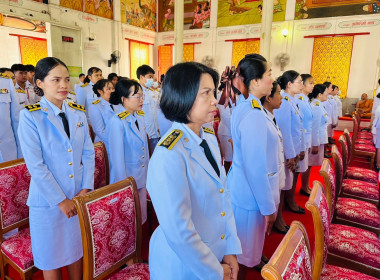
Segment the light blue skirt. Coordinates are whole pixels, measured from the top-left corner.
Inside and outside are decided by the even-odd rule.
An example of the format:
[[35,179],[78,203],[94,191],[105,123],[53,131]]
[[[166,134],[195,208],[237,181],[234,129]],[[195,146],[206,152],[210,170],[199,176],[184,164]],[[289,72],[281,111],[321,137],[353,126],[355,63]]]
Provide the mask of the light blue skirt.
[[79,221],[77,215],[71,218],[67,218],[57,206],[53,207],[29,207],[29,218],[32,248],[32,250],[34,261],[34,265],[41,270],[50,270],[60,268],[71,264],[82,258],[83,255],[82,242]]

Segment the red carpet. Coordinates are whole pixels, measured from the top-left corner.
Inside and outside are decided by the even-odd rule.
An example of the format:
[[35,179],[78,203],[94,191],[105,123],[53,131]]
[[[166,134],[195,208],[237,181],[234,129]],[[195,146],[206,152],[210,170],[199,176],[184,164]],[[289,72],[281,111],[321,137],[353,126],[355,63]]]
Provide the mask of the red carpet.
[[[284,209],[283,216],[289,226],[293,220],[297,220],[303,223],[308,233],[309,238],[312,251],[314,246],[314,231],[312,217],[309,211],[306,210],[306,214],[296,214]],[[267,257],[271,257],[274,252],[284,236],[276,232],[272,232],[272,233],[266,240],[264,247],[264,253]],[[143,227],[142,258],[146,261],[148,261],[149,249],[149,240],[150,236],[149,231],[149,224],[145,223]],[[300,178],[298,181],[296,195],[296,201],[300,206],[305,207],[305,204],[308,199],[308,197],[299,194],[299,190],[301,186]],[[317,180],[323,182],[322,177],[318,173],[321,167],[313,167],[311,171],[310,182],[310,187],[312,187],[312,181]],[[256,279],[262,279],[260,273],[253,269],[248,269],[245,279],[249,280]],[[44,278],[41,271],[38,272],[33,275],[33,280],[40,280]],[[20,279],[17,273],[11,269],[10,276],[14,279]],[[334,139],[338,139],[342,132],[336,131],[334,135]],[[68,279],[66,270],[64,270],[63,278],[64,280]],[[154,216],[153,228],[157,227],[157,222]],[[361,164],[357,164],[354,162],[353,166],[367,167]]]

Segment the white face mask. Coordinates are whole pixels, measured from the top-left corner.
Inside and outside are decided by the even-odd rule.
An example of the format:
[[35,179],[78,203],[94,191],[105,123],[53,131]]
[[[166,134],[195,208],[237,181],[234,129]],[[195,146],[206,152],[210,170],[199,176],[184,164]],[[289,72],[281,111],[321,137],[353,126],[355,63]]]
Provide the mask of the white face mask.
[[159,85],[157,81],[154,82],[152,87],[154,88],[158,88]]

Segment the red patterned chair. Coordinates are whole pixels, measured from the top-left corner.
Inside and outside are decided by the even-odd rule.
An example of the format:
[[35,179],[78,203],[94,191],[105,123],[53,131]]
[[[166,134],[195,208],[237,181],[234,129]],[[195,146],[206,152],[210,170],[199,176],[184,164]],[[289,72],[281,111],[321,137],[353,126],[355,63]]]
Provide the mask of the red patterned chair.
[[[294,220],[288,232],[278,247],[267,265],[264,266],[261,273],[265,280],[292,280],[296,279],[305,280],[317,279],[326,280],[358,280],[374,280],[376,278],[346,268],[325,264],[326,257],[324,257],[324,262],[321,261],[321,256],[327,256],[324,252],[325,248],[323,245],[323,241],[318,243],[319,247],[314,251],[316,256],[312,257],[307,233],[302,223]],[[314,264],[312,261],[314,258]]]
[[352,154],[351,158],[355,158],[364,159],[368,160],[364,162],[369,162],[371,170],[374,166],[374,162],[376,153],[376,149],[373,143],[367,144],[361,144],[356,142],[358,135],[358,127],[357,122],[355,116],[353,118],[354,126],[352,140]]
[[[349,167],[346,173],[345,172],[347,164],[347,144],[344,137],[342,135],[339,139],[340,147],[341,145],[342,155],[336,147],[332,147],[332,154],[334,162],[336,173],[336,184],[342,188],[341,193],[342,197],[348,197],[365,201],[378,205],[380,198],[380,191],[377,183],[371,183],[366,180],[365,174],[373,174],[374,171],[368,169],[360,168],[355,168]],[[345,174],[349,178],[343,178]],[[369,175],[370,178],[374,175]],[[371,182],[374,179],[370,179]]]
[[109,165],[107,151],[105,146],[103,142],[98,142],[94,144],[95,156],[95,162],[94,183],[94,189],[97,189],[105,186],[109,184]]
[[[356,120],[357,120],[358,131],[358,138],[362,138],[372,140],[373,138],[372,133],[367,131],[361,131],[365,128],[361,127],[360,128],[361,119],[360,114],[359,114],[356,112],[354,112]],[[359,137],[360,135],[363,137]],[[367,121],[369,121],[368,119]]]
[[[142,280],[149,279],[149,268],[147,264],[141,263],[141,218],[139,197],[134,179],[130,177],[125,180],[107,186],[89,193],[84,196],[74,198],[73,200],[77,208],[81,230],[84,256],[83,257],[84,266],[83,273],[83,279],[88,280],[93,279],[97,280],[104,279],[120,280],[137,279]],[[125,264],[129,265],[126,268],[120,269]]]
[[[0,203],[1,207],[0,214],[1,232],[0,236],[1,246],[1,273],[2,279],[6,278],[9,279],[7,268],[9,265],[18,272],[23,280],[32,278],[33,273],[38,269],[34,267],[29,227],[29,210],[26,204],[28,196],[30,181],[30,175],[23,159],[0,163]],[[4,234],[18,228],[18,232],[7,239],[4,240]]]
[[[327,200],[324,194],[322,184],[318,181],[314,181],[312,191],[308,201],[305,206],[312,213],[315,235],[315,246],[316,250],[315,259],[315,266],[319,263],[324,263],[324,255],[327,250],[327,255],[326,264],[335,265],[355,270],[377,278],[380,278],[380,242],[376,234],[359,228],[338,224],[331,224],[331,218]],[[320,248],[325,247],[322,254]]]
[[336,223],[348,225],[361,228],[373,232],[379,236],[380,230],[380,212],[374,204],[365,201],[343,197],[339,197],[341,189],[340,185],[336,185],[335,172],[333,169],[329,160],[325,159],[322,164],[320,174],[323,177],[325,185],[325,191],[330,211],[330,215],[333,215],[333,222]]
[[350,167],[348,166],[351,161],[352,158],[351,139],[347,130],[345,130],[344,134],[339,139],[339,143],[340,143],[343,155],[343,167],[345,171],[345,175],[344,176],[348,178],[353,179],[365,181],[377,184],[378,180],[378,173],[371,169],[366,168]]

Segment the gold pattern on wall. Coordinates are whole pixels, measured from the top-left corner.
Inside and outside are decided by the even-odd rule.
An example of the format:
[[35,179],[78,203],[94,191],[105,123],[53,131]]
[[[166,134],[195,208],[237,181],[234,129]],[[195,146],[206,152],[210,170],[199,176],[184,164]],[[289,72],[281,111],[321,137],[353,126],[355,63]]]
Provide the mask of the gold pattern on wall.
[[138,67],[144,64],[149,65],[149,46],[150,45],[139,42],[134,41],[130,41],[130,68],[131,72],[130,74],[130,78],[138,80],[137,76],[136,75],[136,71]]
[[353,36],[346,36],[342,37],[315,38],[314,43],[311,74],[313,76],[315,84],[328,81],[338,86],[341,91],[341,97],[345,98],[347,94],[347,90],[350,68],[352,51],[353,41]]
[[110,19],[113,19],[113,1],[111,0],[104,0],[100,1],[92,0],[61,0],[60,2],[60,6],[61,6],[72,9],[91,14],[102,17]]
[[240,61],[240,60],[244,58],[246,54],[255,53],[259,53],[260,49],[260,40],[250,40],[245,41],[234,41],[233,43],[232,56],[232,66],[237,66]]
[[19,37],[19,41],[22,64],[29,64],[36,65],[39,60],[48,56],[47,45],[47,41],[44,39],[33,38],[27,37]]
[[183,47],[183,62],[190,62],[194,61],[194,44],[184,44]]
[[172,66],[172,46],[170,45],[168,46],[159,46],[158,49],[159,62],[158,60],[159,68],[159,75],[164,74],[166,74],[167,70]]

